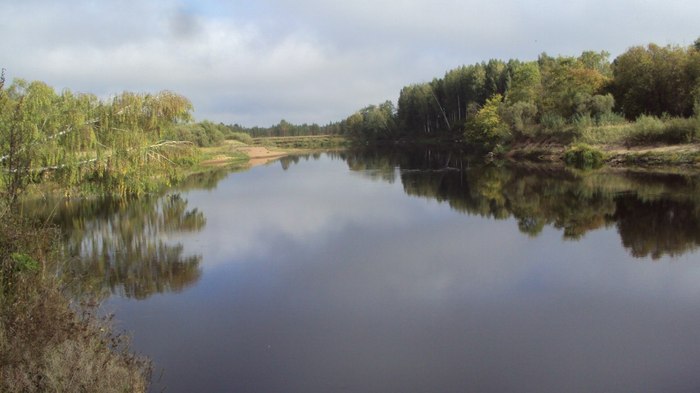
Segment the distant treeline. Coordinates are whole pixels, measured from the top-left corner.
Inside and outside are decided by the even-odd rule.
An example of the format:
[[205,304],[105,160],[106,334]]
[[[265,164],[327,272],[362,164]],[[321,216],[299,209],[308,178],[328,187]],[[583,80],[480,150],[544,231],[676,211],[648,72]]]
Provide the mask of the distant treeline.
[[[402,88],[396,108],[391,102],[367,106],[340,122],[329,126],[326,130],[365,140],[425,139],[438,137],[455,138],[492,147],[519,137],[547,136],[581,132],[585,128],[626,124],[641,117],[654,117],[664,120],[688,119],[700,112],[700,38],[690,47],[649,45],[632,47],[611,62],[607,52],[586,51],[577,57],[540,55],[536,61],[496,60],[458,67],[429,82],[410,85]],[[688,124],[675,122],[674,126],[690,128],[692,140],[699,131],[698,121]]]
[[257,126],[249,128],[236,124],[226,126],[235,132],[244,132],[255,138],[262,137],[275,137],[298,136],[321,135],[339,134],[340,132],[329,125],[325,126],[320,126],[317,124],[306,124],[296,125],[282,119],[278,124],[268,127],[259,127]]
[[[520,138],[555,138],[569,142],[576,139],[586,142],[623,142],[627,144],[658,142],[674,143],[696,141],[700,136],[700,38],[690,47],[656,45],[634,46],[610,62],[608,52],[585,51],[579,56],[550,56],[543,52],[535,61],[510,60],[506,61],[494,59],[449,70],[443,77],[403,87],[396,105],[391,101],[365,107],[341,121],[321,126],[316,124],[295,125],[284,120],[270,127],[243,127],[237,124],[224,126],[231,132],[244,133],[254,137],[274,137],[316,135],[342,135],[362,141],[416,140],[442,138],[493,147]],[[609,135],[601,135],[602,129],[609,129]]]

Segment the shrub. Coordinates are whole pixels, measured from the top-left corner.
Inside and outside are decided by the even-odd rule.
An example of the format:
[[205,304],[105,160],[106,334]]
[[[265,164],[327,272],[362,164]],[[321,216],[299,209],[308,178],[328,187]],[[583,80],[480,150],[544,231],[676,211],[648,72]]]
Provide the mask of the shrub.
[[552,132],[561,132],[566,125],[566,119],[560,115],[553,113],[546,113],[541,116],[540,123],[545,131]]
[[536,105],[530,102],[519,101],[512,104],[502,105],[499,110],[499,114],[503,119],[511,128],[513,130],[521,134],[531,136],[535,120],[537,113],[537,109]]
[[626,119],[621,115],[617,113],[611,112],[600,114],[597,118],[597,124],[600,126],[605,126],[622,125],[628,123]]
[[602,117],[613,113],[612,111],[615,104],[614,98],[612,94],[605,95],[596,95],[592,96],[589,102],[589,108],[590,112],[596,119],[600,119]]
[[564,154],[564,161],[569,165],[582,169],[587,169],[598,168],[603,164],[604,156],[601,151],[589,145],[581,143],[569,147]]
[[584,128],[581,132],[578,141],[582,143],[593,144],[618,144],[626,142],[630,134],[631,124],[623,124],[621,125],[606,125]]
[[151,370],[149,361],[131,354],[125,336],[115,334],[105,319],[97,316],[93,307],[72,305],[61,292],[59,279],[53,272],[59,270],[57,260],[61,257],[57,247],[58,233],[53,229],[34,226],[12,213],[0,203],[0,392],[147,392]]
[[664,132],[664,139],[669,143],[691,143],[695,138],[696,134],[700,129],[698,120],[694,118],[672,118],[667,121]]
[[640,115],[633,124],[631,136],[631,139],[638,142],[650,142],[656,140],[662,132],[664,128],[664,124],[662,120],[656,116]]
[[204,122],[200,123],[179,125],[168,132],[165,138],[170,140],[183,141],[188,141],[193,143],[200,147],[218,146],[224,141],[224,135],[219,126],[209,122]]
[[669,144],[688,143],[693,141],[700,130],[699,123],[696,118],[666,118],[662,119],[654,116],[642,115],[632,125],[630,134],[627,139],[627,142],[633,144],[640,144],[663,143]]
[[595,120],[588,114],[578,114],[573,116],[572,122],[575,128],[579,130],[583,130],[595,126]]
[[226,138],[226,139],[231,140],[236,140],[249,145],[254,143],[253,142],[253,138],[248,134],[244,132],[231,132]]

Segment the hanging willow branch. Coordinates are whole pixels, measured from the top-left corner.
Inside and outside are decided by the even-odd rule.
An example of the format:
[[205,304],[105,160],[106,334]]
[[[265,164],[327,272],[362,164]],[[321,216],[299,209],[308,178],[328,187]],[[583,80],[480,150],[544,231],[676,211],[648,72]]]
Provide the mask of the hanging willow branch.
[[[87,160],[83,160],[72,164],[64,164],[32,168],[27,168],[22,171],[15,169],[6,169],[5,172],[8,173],[27,172],[40,173],[53,170],[57,170],[75,166],[81,166],[99,161],[100,157],[96,157]],[[176,165],[173,161],[169,159],[164,155],[155,151],[150,150],[163,147],[184,146],[195,146],[191,141],[165,141],[152,145],[148,146],[144,149],[147,155],[159,159],[163,159],[174,165]],[[109,155],[101,158],[106,160],[112,158],[114,155]],[[127,149],[127,153],[135,150],[135,148]]]
[[[191,142],[171,141],[160,140],[161,133],[179,122],[190,121],[192,105],[186,98],[167,91],[152,95],[148,94],[122,93],[106,103],[90,95],[74,95],[67,91],[58,96],[52,88],[41,82],[26,82],[18,79],[7,89],[4,84],[4,71],[0,77],[0,163],[0,174],[4,174],[6,191],[14,195],[27,184],[33,176],[66,168],[78,168],[102,162],[107,164],[94,167],[98,174],[97,181],[104,183],[105,192],[111,193],[116,189],[118,193],[129,192],[129,187],[135,184],[137,194],[145,179],[153,175],[153,170],[141,167],[145,161],[162,162],[173,165],[173,153],[169,151],[180,146],[192,146]],[[81,171],[75,172],[70,170],[57,175],[54,179],[63,185],[72,186],[82,181]]]

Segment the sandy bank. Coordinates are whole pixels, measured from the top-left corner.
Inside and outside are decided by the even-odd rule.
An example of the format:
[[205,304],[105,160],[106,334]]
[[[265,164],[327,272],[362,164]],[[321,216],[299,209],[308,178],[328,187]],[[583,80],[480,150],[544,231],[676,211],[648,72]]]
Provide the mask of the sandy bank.
[[249,156],[249,164],[251,167],[254,166],[262,165],[279,158],[288,155],[288,153],[283,151],[271,151],[265,147],[257,146],[247,146],[238,148],[237,150]]
[[[277,150],[269,150],[268,148],[260,146],[235,145],[231,144],[231,151],[242,153],[246,155],[249,159],[247,164],[252,167],[265,164],[269,162],[289,154],[289,152]],[[201,166],[216,167],[225,166],[231,163],[234,158],[224,152],[223,152],[210,159],[201,162]]]

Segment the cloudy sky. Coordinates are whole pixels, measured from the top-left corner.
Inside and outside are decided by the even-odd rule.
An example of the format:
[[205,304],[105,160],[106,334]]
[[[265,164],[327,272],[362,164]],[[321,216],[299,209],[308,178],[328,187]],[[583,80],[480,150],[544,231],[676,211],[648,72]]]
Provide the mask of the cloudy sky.
[[535,59],[539,53],[574,55],[584,50],[607,50],[614,56],[633,45],[650,43],[690,45],[699,36],[700,4],[697,0],[479,0],[233,0],[3,0],[0,9],[0,67],[7,68],[6,77],[45,81],[56,88],[95,93],[103,98],[123,91],[152,92],[168,89],[189,97],[195,106],[195,118],[254,126],[269,126],[283,119],[296,123],[325,123],[341,119],[365,105],[397,99],[401,87],[444,75],[445,70],[493,58]]

